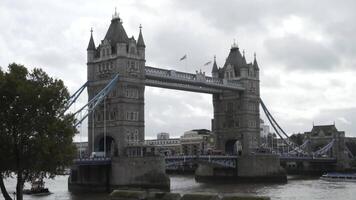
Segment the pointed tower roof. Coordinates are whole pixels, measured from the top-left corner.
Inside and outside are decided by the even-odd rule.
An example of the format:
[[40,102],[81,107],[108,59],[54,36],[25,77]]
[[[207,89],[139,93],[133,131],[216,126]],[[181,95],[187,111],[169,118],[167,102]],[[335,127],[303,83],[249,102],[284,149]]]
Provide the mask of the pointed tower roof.
[[95,50],[95,44],[93,39],[93,35],[92,32],[93,34],[93,29],[91,29],[91,33],[90,40],[88,45],[87,50]]
[[239,74],[239,68],[244,67],[246,66],[246,62],[240,52],[238,47],[235,41],[230,50],[230,52],[227,58],[223,68],[225,71],[225,69],[228,65],[232,65],[235,71],[235,74]]
[[257,70],[259,70],[259,68],[256,57],[256,53],[254,53],[254,58],[253,67]]
[[142,34],[142,28],[141,23],[139,27],[140,29],[140,30],[137,43],[137,47],[145,47],[145,45]]
[[247,64],[245,56],[245,50],[243,50],[243,56],[242,57],[244,65],[245,64]]
[[218,68],[216,62],[216,56],[214,56],[214,63],[213,64],[212,73],[214,73],[218,72]]
[[104,39],[109,40],[111,45],[115,47],[117,43],[128,43],[129,39],[127,35],[123,26],[122,27],[122,22],[118,14],[115,9],[115,14],[114,14],[107,32]]

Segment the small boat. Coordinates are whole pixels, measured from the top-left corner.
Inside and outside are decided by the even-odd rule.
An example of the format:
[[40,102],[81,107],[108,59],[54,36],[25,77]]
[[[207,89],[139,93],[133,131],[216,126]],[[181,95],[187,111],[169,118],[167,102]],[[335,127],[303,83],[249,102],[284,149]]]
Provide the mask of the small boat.
[[356,174],[354,173],[352,174],[348,173],[350,174],[344,173],[327,173],[323,175],[319,178],[322,180],[333,181],[339,181],[352,182],[356,182]]
[[31,189],[25,189],[23,190],[23,194],[27,194],[31,195],[42,196],[51,194],[48,189],[44,187],[44,183],[43,179],[36,179],[38,180],[33,180],[31,183]]

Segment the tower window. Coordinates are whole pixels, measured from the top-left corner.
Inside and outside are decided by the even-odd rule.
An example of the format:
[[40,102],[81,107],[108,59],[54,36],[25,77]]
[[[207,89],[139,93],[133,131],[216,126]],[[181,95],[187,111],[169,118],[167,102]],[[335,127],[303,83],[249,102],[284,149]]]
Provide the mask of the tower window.
[[139,89],[135,88],[128,87],[126,90],[126,97],[131,98],[136,98],[137,100],[138,96],[138,90]]
[[138,116],[139,118],[138,113],[139,112],[127,112],[126,115],[126,120],[133,121],[138,121]]

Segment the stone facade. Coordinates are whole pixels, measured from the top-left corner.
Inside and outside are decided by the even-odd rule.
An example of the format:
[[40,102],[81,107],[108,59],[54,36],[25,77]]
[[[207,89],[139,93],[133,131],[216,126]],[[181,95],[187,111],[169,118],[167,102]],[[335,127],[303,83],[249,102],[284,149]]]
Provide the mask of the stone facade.
[[89,157],[88,146],[88,142],[74,142],[75,147],[76,145],[77,153],[77,158],[85,157]]
[[[89,147],[89,152],[106,150],[109,154],[122,155],[128,145],[144,144],[144,95],[145,85],[150,85],[150,78],[146,76],[145,57],[145,46],[141,30],[140,30],[137,42],[133,37],[129,39],[118,16],[114,16],[105,37],[96,48],[92,35],[87,49],[88,99],[92,99],[116,74],[120,74],[116,87],[100,106],[89,117],[88,131]],[[190,88],[197,84],[200,92],[203,83],[211,87],[208,91],[213,92],[214,118],[212,122],[212,130],[215,136],[216,149],[224,153],[231,153],[237,141],[243,146],[242,154],[248,154],[258,146],[260,130],[259,105],[260,94],[259,89],[259,70],[256,57],[252,63],[246,63],[245,55],[241,55],[238,47],[234,44],[223,67],[218,69],[215,59],[213,68],[212,77],[206,77],[204,73],[198,73],[194,75],[170,71],[170,76],[178,74],[188,79],[190,84],[184,86]],[[164,87],[165,82],[161,80],[159,86]],[[227,89],[219,92],[218,86]],[[160,80],[155,77],[154,82]]]
[[212,130],[216,137],[217,145],[217,149],[229,154],[233,151],[236,141],[240,141],[243,149],[241,154],[249,154],[253,149],[258,147],[260,136],[260,121],[259,108],[260,96],[259,69],[255,56],[254,63],[246,63],[245,54],[241,55],[240,51],[235,43],[231,48],[227,60],[222,68],[218,68],[215,60],[212,73],[213,77],[221,78],[225,81],[231,80],[241,83],[245,90],[243,91],[228,91],[218,94],[213,94],[214,118],[212,121]]
[[183,136],[182,135],[180,139],[181,143],[181,154],[184,155],[198,155],[211,153],[215,146],[215,143],[214,138],[209,130],[203,129],[195,129],[197,130],[186,131]]
[[179,155],[181,151],[181,142],[179,138],[171,138],[169,137],[169,133],[158,133],[157,135],[157,139],[147,140],[145,140],[145,145],[151,146],[156,148],[155,149],[156,153],[167,156],[175,155]]
[[[118,73],[120,74],[116,87],[100,106],[88,118],[88,130],[89,152],[98,151],[104,151],[103,147],[106,146],[106,151],[118,155],[122,155],[126,146],[130,144],[143,144],[144,140],[144,101],[145,79],[145,46],[140,26],[139,38],[137,42],[133,37],[129,38],[126,33],[122,25],[122,22],[118,15],[114,15],[105,37],[96,48],[92,35],[87,50],[87,78],[89,82],[88,89],[88,100],[92,99],[100,90],[104,88],[113,77]],[[106,145],[104,145],[104,132],[106,135]]]
[[[165,165],[164,158],[155,154],[155,149],[144,145],[144,100],[145,78],[145,46],[141,30],[141,26],[137,42],[134,37],[128,38],[118,15],[115,13],[104,39],[98,47],[95,46],[93,35],[91,35],[87,51],[87,61],[88,97],[89,101],[94,97],[119,73],[119,79],[116,85],[105,98],[101,104],[88,116],[88,145],[89,153],[97,152],[98,157],[83,158],[75,160],[71,170],[71,175],[69,178],[68,186],[70,191],[100,191],[109,190],[119,187],[131,187],[154,188],[169,190],[170,186],[170,182],[168,177],[165,173]],[[104,156],[110,158],[102,158],[102,151]]]
[[349,168],[349,164],[347,155],[345,147],[345,132],[343,131],[338,131],[335,125],[318,125],[317,127],[315,124],[310,132],[305,132],[305,139],[310,140],[310,144],[308,147],[308,152],[311,153],[316,151],[323,147],[329,143],[334,139],[334,143],[332,148],[328,155],[329,157],[333,157],[337,158],[337,164],[339,169]]

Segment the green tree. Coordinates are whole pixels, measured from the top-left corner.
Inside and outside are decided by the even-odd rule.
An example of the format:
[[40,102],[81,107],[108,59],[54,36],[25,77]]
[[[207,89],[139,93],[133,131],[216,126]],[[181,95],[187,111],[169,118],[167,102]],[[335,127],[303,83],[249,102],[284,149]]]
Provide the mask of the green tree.
[[30,72],[24,66],[13,63],[8,66],[8,71],[3,71],[0,69],[0,154],[0,185],[4,198],[7,200],[11,199],[6,190],[3,179],[15,175],[17,180],[16,191],[17,200],[23,200],[23,187],[25,182],[31,180],[36,177],[41,176],[52,178],[67,166],[69,166],[75,155],[75,148],[72,142],[72,139],[76,132],[74,125],[75,120],[73,116],[69,114],[64,114],[66,102],[69,96],[68,91],[61,80],[51,78],[45,72],[40,69],[35,69]]
[[298,145],[299,146],[303,144],[304,138],[304,134],[298,133],[296,134],[292,134],[290,137],[291,141]]

